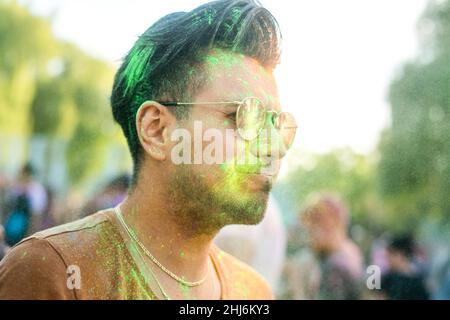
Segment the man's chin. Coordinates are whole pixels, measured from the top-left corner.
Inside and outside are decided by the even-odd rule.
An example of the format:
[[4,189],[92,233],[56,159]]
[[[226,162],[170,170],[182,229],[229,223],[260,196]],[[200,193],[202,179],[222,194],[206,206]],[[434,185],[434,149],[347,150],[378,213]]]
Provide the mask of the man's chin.
[[255,225],[260,223],[264,218],[267,207],[269,193],[270,192],[266,191],[253,192],[251,199],[247,199],[247,201],[242,201],[242,195],[237,197],[233,203],[228,203],[226,207],[226,212],[225,225],[235,224],[248,225]]

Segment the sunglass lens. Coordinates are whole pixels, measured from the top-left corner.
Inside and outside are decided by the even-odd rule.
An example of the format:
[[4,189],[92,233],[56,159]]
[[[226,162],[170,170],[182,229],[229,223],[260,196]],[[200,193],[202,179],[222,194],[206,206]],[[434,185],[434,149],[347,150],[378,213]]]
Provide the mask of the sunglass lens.
[[256,138],[264,125],[265,119],[265,110],[262,104],[258,99],[254,98],[248,98],[243,101],[238,110],[237,115],[237,126],[239,133],[243,139],[248,140],[252,140]]
[[290,148],[295,138],[297,126],[296,121],[293,115],[287,112],[284,112],[280,113],[275,122],[275,127],[278,129],[283,140],[284,144],[286,148]]

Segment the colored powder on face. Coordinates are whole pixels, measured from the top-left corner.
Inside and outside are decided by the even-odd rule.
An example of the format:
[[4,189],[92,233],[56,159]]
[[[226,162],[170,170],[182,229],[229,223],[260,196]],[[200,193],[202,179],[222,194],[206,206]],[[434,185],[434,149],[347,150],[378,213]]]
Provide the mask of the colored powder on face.
[[[220,165],[220,167],[224,173],[224,177],[222,181],[214,186],[212,189],[212,191],[218,194],[224,194],[222,193],[231,194],[239,194],[238,201],[246,202],[251,198],[251,194],[245,193],[242,189],[242,184],[246,177],[238,173],[236,169],[236,165],[233,163],[225,163]],[[245,165],[241,166],[245,168]]]
[[239,64],[239,65],[244,66],[244,59],[243,55],[239,55],[239,54],[227,52],[220,49],[216,49],[204,59],[207,66],[219,66],[223,70],[228,70],[234,67]]
[[263,74],[266,72],[264,68],[262,67],[264,66],[260,66],[259,69],[259,71]]
[[267,93],[266,95],[265,93],[265,96],[266,100],[270,103],[274,103],[275,101],[275,97],[272,95]]
[[246,92],[245,93],[245,97],[255,97],[256,96],[253,92],[249,91],[248,91]]
[[205,60],[207,64],[214,65],[218,65],[219,63],[219,59],[217,57],[209,55]]
[[244,87],[248,87],[249,86],[249,82],[245,80],[239,78],[238,80]]

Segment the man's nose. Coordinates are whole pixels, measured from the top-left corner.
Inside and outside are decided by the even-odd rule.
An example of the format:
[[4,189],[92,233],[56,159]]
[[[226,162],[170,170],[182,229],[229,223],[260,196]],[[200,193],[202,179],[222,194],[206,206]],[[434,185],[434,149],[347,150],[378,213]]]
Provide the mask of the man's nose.
[[252,141],[250,146],[250,150],[252,154],[259,158],[269,158],[273,160],[278,160],[283,158],[286,154],[287,150],[285,146],[282,138],[279,131],[275,129],[273,125],[269,122],[262,130],[260,134],[256,139]]

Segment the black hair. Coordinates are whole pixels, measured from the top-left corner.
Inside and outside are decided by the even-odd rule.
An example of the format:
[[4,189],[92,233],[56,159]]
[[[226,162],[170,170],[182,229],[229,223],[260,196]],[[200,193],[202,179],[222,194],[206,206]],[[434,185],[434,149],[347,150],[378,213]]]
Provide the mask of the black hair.
[[391,239],[387,247],[389,251],[394,251],[402,253],[405,256],[409,259],[410,259],[414,256],[415,246],[414,240],[412,236],[408,235],[400,235],[402,236],[397,236]]
[[125,190],[129,188],[130,184],[130,180],[131,180],[128,174],[123,174],[118,176],[113,179],[107,184],[106,188],[114,188],[122,190]]
[[34,176],[36,173],[36,171],[34,167],[31,163],[26,163],[22,168],[21,172],[26,175],[29,176]]
[[[140,36],[125,58],[115,77],[111,98],[112,111],[115,121],[120,125],[127,140],[134,164],[132,184],[135,184],[139,170],[142,154],[142,148],[138,139],[135,123],[136,114],[140,105],[147,100],[159,101],[163,99],[191,101],[205,81],[205,71],[202,67],[206,55],[213,49],[222,49],[252,57],[265,67],[274,68],[279,61],[281,36],[277,21],[267,9],[263,8],[257,0],[220,0],[207,3],[189,12],[179,12],[170,14],[160,19]],[[188,108],[176,108],[172,111],[178,119],[185,118],[189,113]]]

